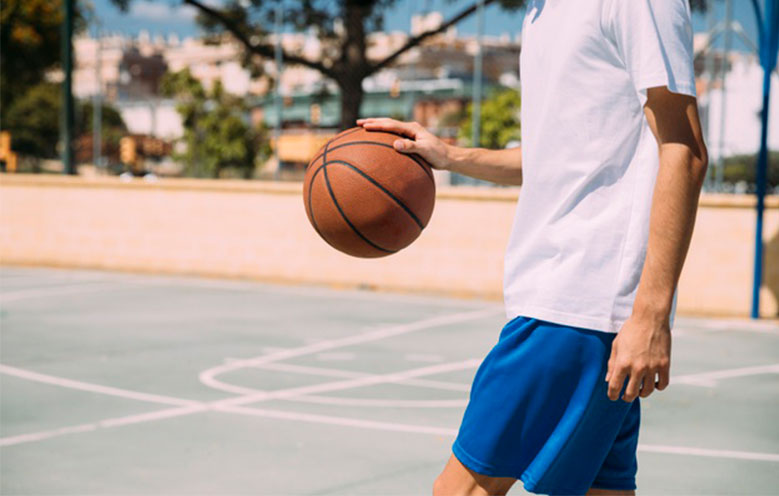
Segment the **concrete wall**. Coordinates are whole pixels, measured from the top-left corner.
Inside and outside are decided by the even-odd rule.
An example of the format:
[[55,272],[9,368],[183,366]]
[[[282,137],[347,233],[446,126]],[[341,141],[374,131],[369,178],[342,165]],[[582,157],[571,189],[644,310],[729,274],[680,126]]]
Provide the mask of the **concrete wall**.
[[[502,260],[517,197],[517,189],[440,188],[432,221],[419,239],[408,249],[381,260],[362,260],[343,255],[326,245],[308,224],[302,204],[300,184],[201,180],[121,181],[115,178],[88,179],[53,176],[0,175],[0,264],[95,268],[131,271],[237,277],[279,282],[327,284],[338,287],[359,287],[501,298]],[[750,311],[755,204],[751,197],[725,196],[703,197],[692,247],[680,284],[679,311],[685,313],[745,316]],[[765,221],[766,265],[761,312],[767,316],[777,316],[779,295],[779,198],[769,198]]]

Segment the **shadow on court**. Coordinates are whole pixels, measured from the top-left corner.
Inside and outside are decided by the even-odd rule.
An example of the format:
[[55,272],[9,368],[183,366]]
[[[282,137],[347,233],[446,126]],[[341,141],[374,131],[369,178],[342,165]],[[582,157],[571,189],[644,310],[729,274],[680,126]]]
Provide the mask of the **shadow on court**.
[[[481,359],[493,345],[504,322],[502,307],[494,303],[417,296],[268,285],[244,282],[45,269],[3,268],[0,277],[0,385],[2,392],[0,443],[2,494],[426,494],[446,460],[467,399],[470,381]],[[675,329],[672,387],[643,403],[638,482],[641,494],[776,494],[779,483],[779,328],[777,323],[679,318]]]

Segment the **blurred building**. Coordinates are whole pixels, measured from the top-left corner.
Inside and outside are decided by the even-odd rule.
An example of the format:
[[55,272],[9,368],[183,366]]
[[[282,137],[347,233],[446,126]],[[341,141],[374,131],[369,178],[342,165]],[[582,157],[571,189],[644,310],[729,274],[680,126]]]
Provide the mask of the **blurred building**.
[[[85,98],[99,92],[120,111],[131,133],[173,140],[183,134],[182,124],[174,103],[159,94],[159,80],[166,71],[176,71],[186,68],[208,89],[218,80],[229,93],[250,98],[253,107],[251,119],[273,127],[278,123],[270,81],[276,78],[277,68],[271,59],[249,58],[255,70],[248,70],[242,45],[229,38],[187,39],[154,37],[142,32],[136,39],[113,35],[98,39],[83,37],[75,40],[76,66],[74,73],[74,91],[77,97]],[[453,27],[401,55],[393,65],[364,80],[365,97],[361,113],[365,115],[383,115],[418,121],[448,140],[457,134],[457,116],[461,117],[471,99],[474,57],[478,48],[476,37],[462,35]],[[755,56],[733,51],[727,58],[715,51],[707,61],[703,55],[708,44],[707,34],[699,34],[694,38],[699,99],[712,157],[754,152],[757,146],[762,72]],[[292,65],[284,67],[280,79],[280,92],[283,97],[281,125],[286,134],[333,132],[341,120],[337,86],[316,71],[305,67]],[[520,38],[518,33],[482,38],[485,94],[498,87],[519,87]],[[315,60],[322,59],[325,47],[313,30],[300,33],[283,33],[281,42],[285,50]],[[409,40],[407,32],[376,32],[369,35],[368,58],[376,60],[389,56]],[[410,31],[412,35],[440,26],[444,18],[439,12],[412,17]],[[717,73],[728,70],[724,94],[718,79],[708,84],[707,68]],[[779,126],[772,126],[769,138],[770,147],[779,148]],[[779,99],[773,99],[770,118],[779,120]],[[724,138],[720,144],[720,130],[724,124]]]

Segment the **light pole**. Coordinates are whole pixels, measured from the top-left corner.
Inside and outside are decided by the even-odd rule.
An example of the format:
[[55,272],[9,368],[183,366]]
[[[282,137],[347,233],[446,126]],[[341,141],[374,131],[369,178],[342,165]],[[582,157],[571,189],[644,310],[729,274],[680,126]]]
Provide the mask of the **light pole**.
[[73,153],[74,115],[74,105],[72,91],[73,50],[72,41],[74,19],[75,13],[74,0],[64,0],[64,21],[62,25],[62,38],[61,42],[63,75],[62,92],[62,102],[61,129],[62,151],[63,173],[72,175],[76,173]]
[[282,119],[282,100],[280,88],[281,84],[281,78],[283,67],[283,56],[281,40],[282,32],[282,26],[283,6],[280,1],[276,6],[274,23],[275,41],[275,51],[276,79],[274,91],[274,100],[276,119],[276,124],[274,130],[274,145],[273,149],[276,165],[276,169],[274,173],[274,179],[279,180],[281,169],[281,164],[279,156],[279,145],[281,133]]

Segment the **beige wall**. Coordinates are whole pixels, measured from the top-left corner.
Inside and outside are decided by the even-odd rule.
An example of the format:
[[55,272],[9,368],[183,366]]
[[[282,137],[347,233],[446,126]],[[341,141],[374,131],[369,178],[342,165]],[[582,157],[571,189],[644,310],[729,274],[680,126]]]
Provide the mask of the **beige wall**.
[[[423,234],[410,248],[382,260],[360,260],[338,253],[318,238],[305,217],[300,184],[171,179],[150,183],[139,180],[124,183],[115,178],[91,179],[48,176],[0,175],[0,262],[4,264],[97,268],[133,271],[239,277],[281,282],[321,283],[335,286],[441,292],[455,295],[500,298],[503,254],[513,216],[517,189],[440,188],[433,219]],[[680,283],[679,310],[685,313],[732,315],[747,315],[750,303],[754,219],[753,200],[749,197],[705,196],[702,202],[690,256]],[[779,198],[770,198],[765,220],[766,273],[761,310],[764,315],[776,316],[779,293]]]

